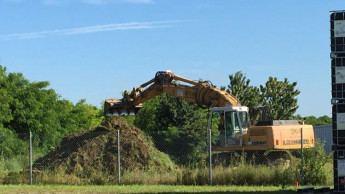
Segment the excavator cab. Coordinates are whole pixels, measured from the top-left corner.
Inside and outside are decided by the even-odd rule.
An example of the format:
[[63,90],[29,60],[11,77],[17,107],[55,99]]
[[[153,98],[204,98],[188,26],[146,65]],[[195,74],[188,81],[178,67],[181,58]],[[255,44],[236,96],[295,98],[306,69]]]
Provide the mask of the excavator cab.
[[[236,107],[219,107],[211,108],[208,121],[208,128],[212,131],[211,127],[216,125],[218,126],[219,136],[218,140],[216,144],[221,147],[234,146],[242,146],[243,140],[243,136],[247,131],[249,126],[249,122],[248,107],[242,106]],[[216,122],[214,121],[218,120],[218,124],[212,124],[212,122]]]

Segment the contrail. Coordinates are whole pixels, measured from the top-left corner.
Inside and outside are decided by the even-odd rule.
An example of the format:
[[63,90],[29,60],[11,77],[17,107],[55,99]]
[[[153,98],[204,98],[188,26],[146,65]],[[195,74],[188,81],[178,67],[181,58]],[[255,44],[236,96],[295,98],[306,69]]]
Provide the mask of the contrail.
[[79,34],[92,33],[110,31],[125,30],[148,29],[159,28],[170,27],[172,26],[168,24],[180,22],[178,21],[156,21],[152,22],[134,22],[114,24],[100,25],[81,27],[79,28],[61,29],[46,31],[35,32],[25,33],[16,33],[4,35],[0,35],[0,39],[5,40],[31,39],[37,38],[41,38],[50,36],[73,35]]

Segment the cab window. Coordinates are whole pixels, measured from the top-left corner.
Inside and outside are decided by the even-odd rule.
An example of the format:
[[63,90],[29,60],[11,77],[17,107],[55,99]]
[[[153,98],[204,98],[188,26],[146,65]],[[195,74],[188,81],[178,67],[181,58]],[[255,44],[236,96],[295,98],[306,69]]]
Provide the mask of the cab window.
[[225,123],[226,133],[229,138],[234,138],[236,133],[240,132],[240,127],[238,121],[236,112],[226,112],[225,115]]
[[[241,130],[239,122],[240,119],[243,130],[248,128],[248,117],[247,112],[243,112],[245,111],[241,112],[225,112],[225,123],[226,133],[228,138],[235,138],[235,135],[241,133]],[[239,120],[238,118],[239,115]]]

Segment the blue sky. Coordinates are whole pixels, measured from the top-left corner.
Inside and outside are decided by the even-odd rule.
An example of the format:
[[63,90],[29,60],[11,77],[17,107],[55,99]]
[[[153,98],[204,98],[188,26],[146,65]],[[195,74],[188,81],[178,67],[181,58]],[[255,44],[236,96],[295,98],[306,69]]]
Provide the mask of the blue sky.
[[300,108],[297,113],[303,116],[313,115],[318,116],[331,115],[331,100],[329,17],[329,11],[345,9],[345,0],[180,0],[0,0],[0,65],[7,67],[7,72],[22,72],[24,76],[32,81],[49,81],[51,85],[61,96],[74,102],[84,98],[90,103],[100,107],[101,101],[107,98],[121,98],[121,91],[137,86],[153,78],[156,71],[168,69],[181,76],[191,79],[211,80],[216,86],[229,85],[228,75],[241,70],[251,80],[251,84],[257,86],[266,82],[269,76],[277,77],[280,81],[287,77],[290,81],[297,81],[301,93],[298,98]]

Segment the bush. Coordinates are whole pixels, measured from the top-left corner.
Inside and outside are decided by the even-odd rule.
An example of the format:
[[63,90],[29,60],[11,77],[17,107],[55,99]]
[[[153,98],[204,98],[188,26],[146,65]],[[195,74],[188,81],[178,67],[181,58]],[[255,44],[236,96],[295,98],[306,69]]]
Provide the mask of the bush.
[[303,152],[304,160],[304,167],[303,165],[304,173],[304,184],[317,185],[328,185],[332,184],[333,177],[332,170],[331,165],[332,167],[332,158],[331,154],[327,154],[324,149],[324,143],[322,143],[316,140],[314,148],[306,149],[305,148]]
[[5,158],[10,158],[16,156],[21,155],[26,152],[26,149],[24,149],[29,147],[27,146],[26,146],[25,142],[18,138],[15,132],[12,131],[8,129],[2,128],[0,125],[0,156],[4,157]]
[[26,142],[25,142],[17,137],[16,133],[10,130],[3,128],[0,125],[0,177],[4,177],[8,175],[9,173],[14,172],[18,172],[24,169],[26,164],[27,166],[28,164],[28,152],[27,148],[29,147]]

